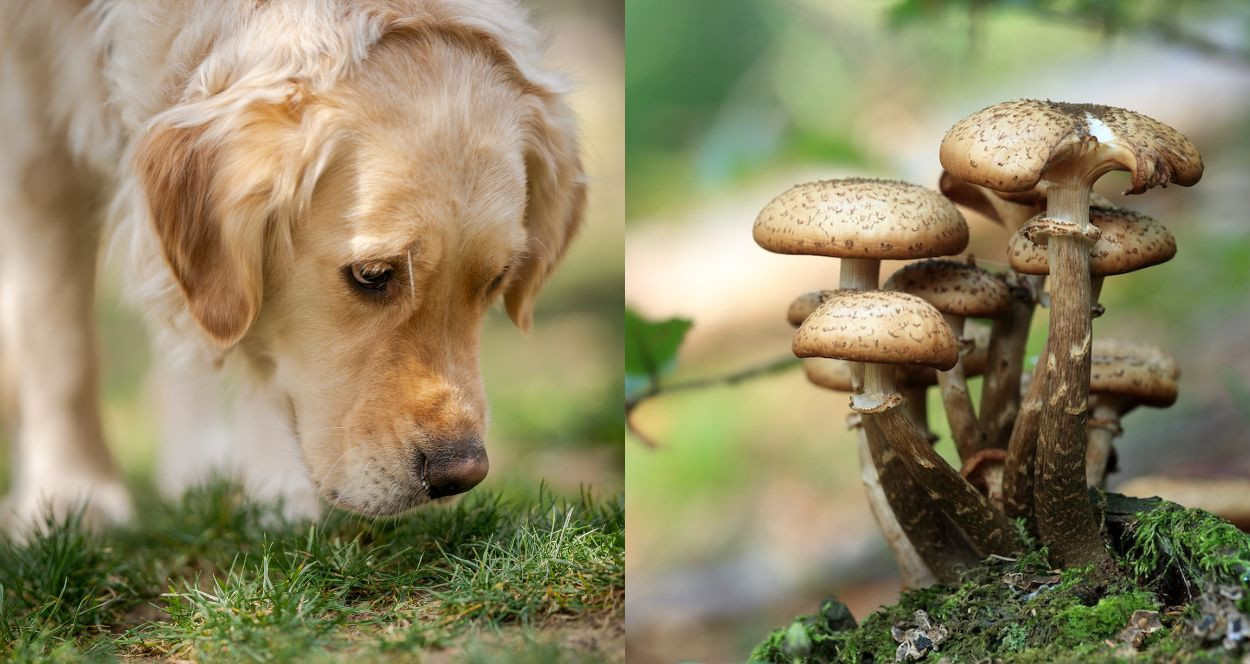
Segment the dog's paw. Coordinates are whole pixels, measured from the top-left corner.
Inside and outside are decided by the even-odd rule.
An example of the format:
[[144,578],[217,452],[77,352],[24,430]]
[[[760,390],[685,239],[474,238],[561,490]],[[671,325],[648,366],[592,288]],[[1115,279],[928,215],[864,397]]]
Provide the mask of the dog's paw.
[[0,502],[0,526],[11,536],[20,541],[64,522],[71,518],[77,518],[82,527],[90,531],[99,531],[107,527],[126,524],[133,518],[134,512],[129,490],[118,480],[81,479],[73,480],[62,477],[56,481],[18,489]]

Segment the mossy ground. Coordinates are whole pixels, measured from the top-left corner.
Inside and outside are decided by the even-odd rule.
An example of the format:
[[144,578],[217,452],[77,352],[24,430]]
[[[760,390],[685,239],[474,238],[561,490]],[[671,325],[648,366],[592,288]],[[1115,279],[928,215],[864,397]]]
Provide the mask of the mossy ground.
[[338,512],[316,525],[283,523],[275,506],[250,503],[235,486],[222,483],[191,492],[179,506],[153,502],[142,509],[146,520],[132,529],[91,537],[70,522],[51,524],[47,534],[21,546],[0,536],[0,661],[105,661],[117,659],[220,661],[344,661],[597,662],[622,660],[624,520],[621,500],[561,499],[544,492],[525,500],[475,492],[453,505],[422,509],[397,520],[373,521]]
[[[948,631],[946,640],[927,656],[926,661],[1095,662],[1124,661],[1128,653],[1116,639],[1136,610],[1158,611],[1163,628],[1147,636],[1134,661],[1185,662],[1236,661],[1235,653],[1195,636],[1189,622],[1199,614],[1193,600],[1206,590],[1222,586],[1250,587],[1250,535],[1207,513],[1159,501],[1141,501],[1108,494],[1103,502],[1110,540],[1122,573],[1109,580],[1087,568],[1052,571],[1043,548],[1013,561],[992,559],[966,573],[962,584],[905,592],[897,604],[877,610],[857,627],[843,619],[841,605],[832,600],[825,603],[818,614],[799,617],[791,625],[773,632],[751,655],[752,661],[786,664],[797,662],[893,662],[898,645],[890,629],[907,621],[920,609]],[[1242,613],[1250,612],[1250,592],[1236,603]]]

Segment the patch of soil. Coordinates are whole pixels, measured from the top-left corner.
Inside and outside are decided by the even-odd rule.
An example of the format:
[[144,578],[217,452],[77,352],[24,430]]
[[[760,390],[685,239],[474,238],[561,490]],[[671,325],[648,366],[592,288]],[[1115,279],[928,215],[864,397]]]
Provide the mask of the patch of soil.
[[561,655],[571,655],[579,662],[581,658],[610,664],[623,663],[625,659],[624,626],[619,616],[603,618],[580,618],[546,627],[529,629],[529,638],[523,628],[515,626],[504,626],[497,630],[463,634],[456,637],[457,644],[445,649],[428,651],[421,655],[421,664],[450,664],[463,661],[466,654],[475,651],[482,651],[499,655],[507,653],[512,650],[526,650],[526,642],[556,645]]

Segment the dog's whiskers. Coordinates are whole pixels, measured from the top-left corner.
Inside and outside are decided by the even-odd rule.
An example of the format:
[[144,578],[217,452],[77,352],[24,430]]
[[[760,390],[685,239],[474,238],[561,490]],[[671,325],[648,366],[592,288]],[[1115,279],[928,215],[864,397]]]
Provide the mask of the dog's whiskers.
[[416,300],[415,287],[415,276],[413,270],[412,252],[410,249],[407,253],[408,281],[410,294],[414,304]]

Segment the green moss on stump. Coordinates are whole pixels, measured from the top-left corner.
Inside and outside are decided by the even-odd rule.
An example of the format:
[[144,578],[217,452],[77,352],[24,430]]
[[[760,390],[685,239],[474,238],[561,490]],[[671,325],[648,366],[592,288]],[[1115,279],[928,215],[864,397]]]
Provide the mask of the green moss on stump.
[[[1158,611],[1163,629],[1147,635],[1134,662],[1189,662],[1226,661],[1231,654],[1217,642],[1204,642],[1194,634],[1188,622],[1199,614],[1193,599],[1202,592],[1222,586],[1250,587],[1250,537],[1216,516],[1156,500],[1139,500],[1108,494],[1103,504],[1109,536],[1123,575],[1109,580],[1087,568],[1053,571],[1046,562],[1045,549],[1034,551],[1015,561],[991,560],[967,572],[961,586],[941,586],[903,593],[898,603],[878,610],[856,627],[844,620],[829,620],[846,610],[835,599],[824,602],[820,614],[799,617],[790,625],[774,632],[751,653],[751,661],[781,664],[894,662],[897,645],[890,628],[908,622],[917,611],[925,611],[932,621],[945,627],[949,637],[923,661],[977,662],[989,659],[1016,662],[1123,662],[1128,653],[1116,639],[1137,610]],[[1250,607],[1250,592],[1236,604],[1243,613]],[[1250,647],[1243,643],[1238,650],[1242,656]]]

